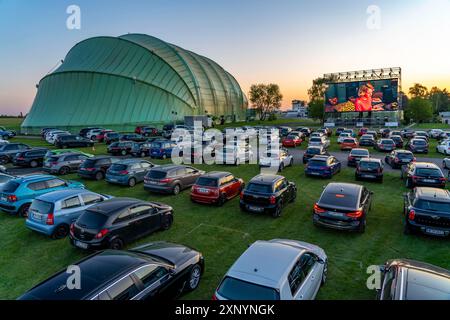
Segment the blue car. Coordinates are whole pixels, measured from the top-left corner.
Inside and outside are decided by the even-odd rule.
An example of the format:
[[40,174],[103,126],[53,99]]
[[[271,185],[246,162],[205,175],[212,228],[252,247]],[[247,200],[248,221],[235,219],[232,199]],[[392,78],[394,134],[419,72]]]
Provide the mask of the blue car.
[[171,141],[165,140],[155,140],[157,141],[152,142],[149,153],[151,158],[158,158],[163,159],[170,158],[172,153],[173,147],[174,149],[177,145]]
[[50,192],[69,188],[84,189],[85,187],[83,184],[75,181],[67,181],[51,175],[36,174],[33,175],[18,177],[7,182],[2,188],[0,192],[0,210],[13,214],[18,214],[19,216],[26,217],[28,213],[28,210],[34,198]]
[[42,233],[55,239],[61,239],[67,236],[70,230],[70,226],[81,214],[85,210],[93,205],[104,201],[113,197],[95,193],[89,190],[71,189],[65,189],[44,194],[35,198],[30,206],[26,222],[26,226],[30,229],[37,232]]
[[131,187],[135,187],[136,183],[143,182],[146,175],[155,165],[148,161],[136,159],[126,159],[112,164],[106,172],[105,180],[109,183],[116,184],[125,185]]
[[305,166],[305,176],[317,176],[327,178],[331,178],[335,174],[341,172],[341,163],[333,156],[321,156],[317,155],[310,159],[308,163]]

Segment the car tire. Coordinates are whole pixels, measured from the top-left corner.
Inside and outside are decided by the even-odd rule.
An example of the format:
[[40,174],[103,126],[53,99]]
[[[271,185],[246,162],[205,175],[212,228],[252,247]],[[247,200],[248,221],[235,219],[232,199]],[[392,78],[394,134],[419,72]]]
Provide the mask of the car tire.
[[26,203],[28,204],[23,204],[19,209],[17,213],[19,216],[20,217],[27,218],[28,216],[28,212],[31,205],[31,203]]
[[165,154],[163,154],[162,158],[163,160],[167,159],[167,155]]
[[324,267],[321,280],[321,286],[324,286],[326,282],[327,278],[328,268],[328,261],[325,261],[324,263]]
[[366,219],[364,218],[360,224],[358,228],[358,233],[362,233],[361,234],[365,232],[366,226]]
[[282,202],[280,201],[276,207],[274,212],[272,213],[272,217],[275,218],[279,218],[281,216],[282,212]]
[[217,204],[220,207],[224,205],[226,201],[226,196],[225,194],[221,194],[219,197]]
[[113,250],[120,250],[122,249],[124,245],[123,241],[119,238],[116,238],[109,242],[109,248]]
[[284,163],[281,163],[279,167],[279,172],[282,172],[284,168]]
[[99,181],[103,179],[104,179],[104,173],[102,171],[98,171],[95,175],[95,180]]
[[189,274],[185,287],[185,291],[189,292],[195,290],[199,285],[201,279],[202,269],[200,265],[199,264],[195,264],[192,268]]
[[143,158],[147,155],[146,154],[145,152],[141,152],[140,156]]
[[1,165],[6,164],[10,161],[9,160],[8,157],[1,157],[0,160],[0,164],[3,164]]
[[93,136],[91,136],[91,141],[95,141],[97,138],[95,135]]
[[130,187],[134,187],[136,184],[136,179],[134,178],[130,178],[128,181],[128,186]]
[[32,160],[30,163],[30,167],[32,168],[36,168],[38,166],[38,162],[36,160]]
[[181,189],[180,185],[178,184],[177,184],[173,187],[172,192],[174,195],[178,195],[180,193]]
[[447,169],[447,166],[445,161],[443,161],[443,168],[446,169]]
[[60,168],[58,172],[59,175],[65,175],[69,173],[70,172],[70,168],[66,166],[64,166]]
[[173,217],[172,215],[168,215],[164,221],[162,225],[162,230],[166,230],[170,229],[173,223]]
[[52,238],[56,240],[66,238],[69,233],[69,226],[65,224],[64,224],[57,226],[53,233],[52,234]]
[[413,186],[411,180],[408,178],[406,178],[405,186],[409,189],[412,189]]
[[122,156],[126,156],[127,153],[126,150],[122,150],[121,153]]

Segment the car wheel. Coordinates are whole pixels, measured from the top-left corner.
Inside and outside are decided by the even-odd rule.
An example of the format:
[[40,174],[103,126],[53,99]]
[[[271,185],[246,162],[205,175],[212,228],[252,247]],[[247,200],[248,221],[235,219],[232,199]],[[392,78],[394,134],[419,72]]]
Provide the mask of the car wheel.
[[275,218],[279,218],[281,216],[282,212],[282,203],[281,200],[277,206],[276,206],[275,210],[272,215],[274,219]]
[[55,239],[61,239],[65,238],[68,234],[69,233],[69,229],[68,225],[62,224],[64,225],[59,225],[54,231],[52,235],[52,238]]
[[447,166],[445,161],[443,161],[443,168],[446,169],[447,169]]
[[173,223],[173,217],[171,215],[167,215],[169,216],[166,216],[166,220],[165,218],[164,221],[162,225],[162,229],[165,230],[171,229],[170,228]]
[[163,160],[167,159],[167,155],[165,154],[163,154],[162,158]]
[[140,155],[142,158],[146,156],[146,153],[145,152],[141,152],[141,155]]
[[281,163],[279,167],[279,172],[282,172],[284,168],[284,163]]
[[94,135],[95,136],[91,136],[91,140],[94,141],[98,138]]
[[326,260],[324,263],[324,267],[322,275],[321,284],[321,286],[325,285],[327,279],[328,267],[328,263]]
[[413,231],[408,224],[408,223],[405,222],[404,225],[403,232],[405,235],[409,235],[413,234]]
[[33,159],[30,163],[30,167],[32,168],[36,168],[38,166],[38,162],[34,160]]
[[359,233],[364,233],[366,228],[366,219],[363,219],[360,224],[358,230]]
[[19,208],[18,213],[18,214],[20,217],[27,218],[28,216],[28,212],[31,205],[31,203],[28,203],[23,205]]
[[136,179],[134,178],[130,178],[128,181],[128,186],[130,187],[134,187],[136,184]]
[[104,177],[104,176],[103,172],[100,171],[96,173],[95,176],[95,180],[96,180],[98,181],[103,179]]
[[410,179],[408,178],[406,178],[405,186],[410,189],[412,188],[412,183]]
[[289,165],[290,166],[292,167],[293,165],[293,158],[291,158]]
[[201,265],[197,264],[193,266],[189,274],[189,278],[188,279],[185,287],[186,289],[186,291],[192,291],[196,289],[199,285],[202,271],[200,266]]
[[126,150],[122,150],[121,153],[122,156],[126,156],[127,153]]
[[116,238],[111,241],[109,245],[110,249],[116,250],[120,250],[122,249],[124,244],[122,240],[120,238]]
[[219,207],[223,206],[226,201],[226,196],[225,194],[221,194],[218,200],[217,204]]
[[61,167],[58,172],[61,175],[65,175],[69,173],[70,172],[70,168],[69,168],[65,166],[63,167]]
[[177,184],[173,187],[173,191],[172,191],[174,195],[178,195],[180,192],[181,188],[179,184]]
[[0,160],[0,164],[4,164],[8,163],[8,158],[6,157],[1,157]]

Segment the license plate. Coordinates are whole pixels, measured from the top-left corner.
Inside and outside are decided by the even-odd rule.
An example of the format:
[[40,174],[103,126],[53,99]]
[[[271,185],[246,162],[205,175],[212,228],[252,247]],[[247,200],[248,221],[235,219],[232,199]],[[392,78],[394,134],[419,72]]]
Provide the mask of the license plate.
[[75,245],[80,248],[85,249],[89,248],[87,247],[89,246],[85,243],[83,243],[79,241],[75,241]]
[[345,214],[341,213],[335,212],[330,212],[329,210],[328,214],[332,216],[339,217],[341,217]]
[[1,202],[2,201],[6,202],[7,201],[7,197],[2,196],[1,198]]
[[373,175],[362,175],[363,178],[375,178],[375,176]]
[[437,180],[429,179],[424,179],[423,182],[430,183],[435,183],[436,181]]
[[149,181],[150,184],[158,184],[158,182],[156,181]]
[[309,174],[314,175],[320,175],[320,173],[316,172],[312,172]]
[[251,211],[259,212],[263,211],[263,208],[259,207],[252,206],[248,206],[248,209]]
[[33,218],[37,220],[42,220],[43,215],[39,213],[33,212],[32,215]]
[[445,234],[445,232],[441,230],[427,228],[426,227],[425,232],[429,234],[434,235],[444,236]]
[[201,193],[209,193],[209,189],[201,188],[197,190]]
[[109,181],[113,182],[117,182],[118,180],[117,179],[109,178]]

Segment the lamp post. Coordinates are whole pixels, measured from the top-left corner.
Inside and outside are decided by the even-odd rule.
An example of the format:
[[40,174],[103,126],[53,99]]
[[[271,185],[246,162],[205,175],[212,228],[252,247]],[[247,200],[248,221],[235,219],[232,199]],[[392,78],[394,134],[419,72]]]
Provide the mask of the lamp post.
[[171,114],[173,115],[174,129],[176,125],[176,121],[178,113],[175,111],[171,111]]

